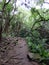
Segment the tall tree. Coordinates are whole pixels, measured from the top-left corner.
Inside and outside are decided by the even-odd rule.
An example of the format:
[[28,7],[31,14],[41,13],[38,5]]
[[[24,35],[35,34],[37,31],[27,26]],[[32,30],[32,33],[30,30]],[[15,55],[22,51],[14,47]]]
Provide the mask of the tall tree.
[[[16,9],[16,5],[13,6],[14,3],[16,3],[16,0],[14,0],[14,2],[11,0],[6,1],[8,0],[2,0],[0,3],[0,13],[1,11],[0,18],[0,42],[2,37],[2,34],[3,30],[6,34],[8,31],[8,29],[10,25],[10,21],[13,19],[14,15],[14,13]],[[14,12],[12,13],[13,15],[11,15],[11,13],[14,9]],[[3,26],[3,22],[4,24],[4,29]],[[15,7],[14,8],[14,6],[15,6]],[[1,16],[1,14],[2,14],[2,15]]]

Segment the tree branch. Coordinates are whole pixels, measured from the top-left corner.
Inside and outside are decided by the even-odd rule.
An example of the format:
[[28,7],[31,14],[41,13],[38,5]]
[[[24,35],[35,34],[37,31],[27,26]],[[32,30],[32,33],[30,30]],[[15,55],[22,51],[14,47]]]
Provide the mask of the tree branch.
[[13,19],[14,15],[10,18],[9,22]]
[[8,5],[11,0],[7,0],[9,1],[6,3],[4,3],[3,8],[3,10],[6,6],[7,5]]
[[49,4],[49,2],[45,2],[43,3]]

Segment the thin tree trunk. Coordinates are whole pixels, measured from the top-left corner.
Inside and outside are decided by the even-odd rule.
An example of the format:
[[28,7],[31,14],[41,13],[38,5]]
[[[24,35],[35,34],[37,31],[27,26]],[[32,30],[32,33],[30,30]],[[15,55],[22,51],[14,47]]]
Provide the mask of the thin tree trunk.
[[[2,39],[2,23],[0,23],[0,43]],[[1,20],[1,22],[2,22],[2,21]]]

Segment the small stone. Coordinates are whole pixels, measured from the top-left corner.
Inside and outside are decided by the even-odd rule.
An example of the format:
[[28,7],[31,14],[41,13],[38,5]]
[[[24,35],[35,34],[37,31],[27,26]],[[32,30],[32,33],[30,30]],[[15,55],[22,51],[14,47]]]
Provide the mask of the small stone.
[[28,53],[27,56],[30,60],[36,59],[34,60],[38,59],[37,60],[41,58],[39,54],[37,53]]

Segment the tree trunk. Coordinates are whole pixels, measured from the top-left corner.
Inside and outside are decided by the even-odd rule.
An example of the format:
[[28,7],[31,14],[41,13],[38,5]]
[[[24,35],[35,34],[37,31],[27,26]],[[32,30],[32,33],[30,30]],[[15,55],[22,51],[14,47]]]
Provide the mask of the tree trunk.
[[0,13],[0,43],[2,39],[2,13]]
[[2,23],[0,23],[0,43],[2,39]]
[[5,26],[4,31],[7,35],[8,34],[8,30],[10,25],[10,15],[9,12],[5,20]]

